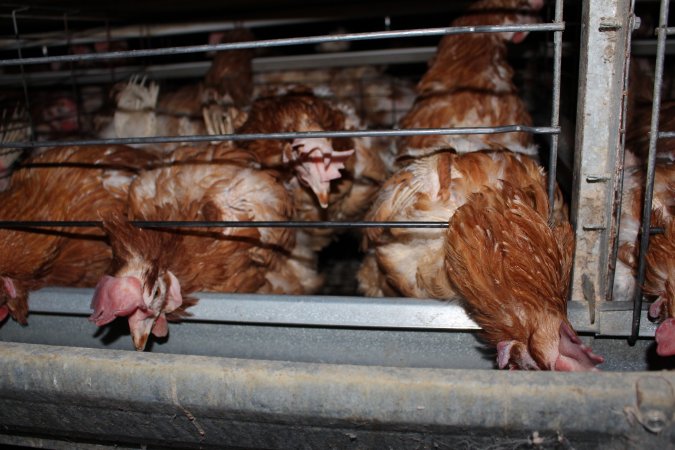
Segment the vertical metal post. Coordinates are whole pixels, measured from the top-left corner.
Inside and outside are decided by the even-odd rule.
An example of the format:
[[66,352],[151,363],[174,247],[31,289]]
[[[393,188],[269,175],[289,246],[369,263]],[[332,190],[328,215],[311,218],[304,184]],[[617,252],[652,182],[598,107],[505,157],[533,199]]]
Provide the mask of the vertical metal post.
[[655,173],[656,145],[658,137],[661,94],[666,38],[668,31],[668,18],[669,0],[661,0],[660,18],[657,30],[657,47],[651,123],[649,142],[649,149],[647,165],[646,184],[644,195],[638,264],[638,268],[631,335],[628,342],[632,345],[636,342],[639,330],[642,301],[642,286],[645,280],[646,254],[648,250],[654,182]]
[[610,241],[615,187],[617,177],[615,168],[620,152],[620,141],[621,107],[624,89],[624,74],[626,43],[631,30],[628,25],[631,0],[589,0],[582,3],[582,20],[579,83],[571,217],[575,232],[576,245],[571,290],[571,300],[587,300],[591,309],[591,318],[597,304],[604,299],[608,284],[608,267],[611,245]]
[[[554,31],[554,38],[553,84],[552,110],[551,123],[551,127],[558,127],[560,120],[561,67],[562,55],[562,37],[563,31]],[[554,197],[556,181],[559,133],[551,135],[551,144],[549,161],[548,178],[549,217],[552,217],[554,206]],[[563,0],[556,0],[554,23],[563,23]]]

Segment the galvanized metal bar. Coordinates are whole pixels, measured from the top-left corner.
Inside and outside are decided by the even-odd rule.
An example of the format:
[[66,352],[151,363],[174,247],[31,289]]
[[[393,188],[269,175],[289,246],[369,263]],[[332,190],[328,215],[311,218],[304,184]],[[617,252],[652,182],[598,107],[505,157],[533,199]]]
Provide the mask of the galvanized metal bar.
[[563,29],[564,25],[550,23],[552,24],[510,25],[430,28],[399,31],[387,31],[341,34],[342,35],[330,35],[262,40],[257,41],[176,47],[167,47],[155,49],[104,52],[92,54],[51,56],[0,60],[0,67],[5,66],[39,64],[55,62],[80,61],[88,61],[108,59],[129,58],[197,53],[203,52],[245,49],[266,48],[285,46],[315,44],[333,42],[403,38],[446,35],[453,34],[511,32],[524,31],[555,31]]
[[658,134],[658,138],[661,139],[670,139],[675,138],[675,132],[671,131],[667,131],[669,132],[659,132]]
[[[241,27],[249,29],[264,27],[269,27],[341,20],[333,17],[315,17],[311,18],[298,18],[240,21],[214,21],[193,23],[151,24],[130,25],[113,27],[109,30],[97,28],[84,30],[73,34],[71,42],[75,44],[87,44],[107,41],[111,38],[116,40],[127,39],[134,39],[144,37],[156,37],[171,36],[229,30]],[[60,32],[41,32],[24,35],[23,42],[24,48],[67,45]],[[0,38],[0,49],[13,49],[16,44],[8,39]],[[106,21],[106,17],[87,17],[87,21]],[[74,18],[82,20],[83,16],[78,16]],[[51,15],[44,18],[55,19]]]
[[[561,73],[562,55],[562,45],[563,31],[554,31],[553,81],[552,98],[551,128],[559,128],[560,118]],[[559,134],[551,134],[551,146],[549,156],[548,181],[549,218],[553,218],[555,191],[557,184],[557,167]],[[564,25],[563,18],[563,0],[556,0],[555,5],[555,10],[554,23]]]
[[[478,326],[465,312],[458,299],[373,298],[354,296],[298,295],[279,295],[224,293],[193,293],[199,302],[188,310],[192,315],[181,320],[185,322],[229,323],[298,326],[347,327],[373,329],[467,330],[479,330]],[[49,287],[30,293],[30,317],[37,315],[62,315],[83,317],[91,314],[90,304],[94,289]],[[575,330],[580,333],[626,337],[630,335],[630,306],[612,309],[613,314],[607,314],[608,309],[602,309],[603,313],[597,324],[591,324],[587,307],[580,302],[571,302],[568,306],[568,317]],[[648,321],[640,329],[640,337],[653,337],[656,326]]]
[[620,114],[624,88],[624,73],[626,41],[630,32],[628,22],[631,0],[590,0],[582,3],[582,20],[578,101],[571,216],[575,234],[575,252],[570,299],[585,302],[583,279],[589,280],[593,288],[594,298],[588,303],[598,305],[605,299],[608,285],[608,268],[611,251],[610,235],[614,202],[614,190],[617,176],[615,169],[620,147]]
[[[428,61],[435,53],[436,47],[427,46],[403,48],[345,52],[325,54],[314,54],[261,57],[252,59],[252,66],[254,73],[280,70],[292,70],[348,66],[368,64],[402,64]],[[135,74],[141,73],[149,78],[154,80],[203,76],[210,66],[211,61],[197,61],[192,62],[143,66],[131,66],[117,67],[113,66],[116,75],[111,79],[109,70],[97,68],[77,70],[75,72],[81,84],[94,83],[103,83],[124,80]],[[31,85],[36,85],[63,82],[68,76],[67,71],[28,72],[27,77]],[[10,86],[21,82],[21,78],[18,74],[4,74],[0,79],[0,86]]]
[[[348,229],[358,228],[448,228],[448,222],[409,222],[403,221],[397,222],[351,221],[131,221],[130,223],[141,228],[229,228],[324,228]],[[102,221],[52,221],[48,220],[42,221],[0,221],[0,228],[32,228],[55,227],[98,227],[102,226]]]
[[654,182],[655,173],[656,149],[659,127],[659,119],[661,103],[661,90],[663,78],[663,69],[665,57],[665,47],[668,18],[669,0],[661,0],[659,24],[657,31],[657,47],[651,121],[649,140],[649,151],[647,161],[646,184],[644,192],[644,199],[641,223],[641,229],[636,280],[636,288],[634,300],[634,312],[632,324],[632,333],[628,343],[634,344],[638,336],[641,317],[642,297],[642,288],[645,279],[646,265],[646,259],[649,243]]
[[392,130],[372,130],[338,131],[268,133],[238,134],[142,137],[101,139],[84,139],[59,141],[22,142],[0,143],[0,148],[10,147],[14,148],[53,147],[103,145],[113,145],[120,144],[124,145],[137,144],[170,143],[224,141],[242,141],[268,139],[325,138],[358,137],[393,137],[417,135],[493,134],[515,132],[527,132],[537,134],[548,134],[559,133],[559,128],[526,126],[522,124],[496,127],[474,127],[445,129],[447,128]]
[[[277,295],[222,293],[194,293],[200,301],[188,311],[193,315],[185,318],[186,322],[241,323],[276,325],[407,329],[478,330],[478,326],[471,320],[458,302],[451,299],[444,300],[401,298],[376,298],[341,296]],[[53,287],[31,292],[30,305],[31,314],[50,314],[88,316],[92,313],[90,303],[95,290],[91,289]]]
[[[4,433],[27,433],[40,436],[67,437],[73,441],[137,443],[152,446],[178,445],[184,448],[287,448],[290,442],[301,448],[355,447],[372,448],[419,448],[421,442],[432,448],[448,448],[538,445],[563,445],[578,448],[639,443],[643,449],[667,448],[675,437],[671,421],[675,375],[667,373],[559,373],[397,368],[217,358],[0,343],[0,418]],[[647,419],[658,416],[658,424]]]

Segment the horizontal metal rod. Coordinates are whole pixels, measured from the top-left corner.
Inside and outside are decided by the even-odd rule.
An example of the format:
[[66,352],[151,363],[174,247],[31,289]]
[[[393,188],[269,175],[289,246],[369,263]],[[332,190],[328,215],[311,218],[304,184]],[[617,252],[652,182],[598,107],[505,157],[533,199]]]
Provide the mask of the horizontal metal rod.
[[[96,28],[72,33],[70,37],[66,38],[63,31],[42,32],[29,34],[22,34],[19,41],[14,38],[0,38],[0,49],[9,49],[64,45],[85,44],[114,40],[158,37],[223,31],[240,28],[252,29],[262,27],[279,26],[337,20],[332,18],[316,17],[312,18],[303,18],[239,21],[216,21],[193,23],[161,24],[144,24],[105,28]],[[93,17],[73,16],[69,15],[68,20],[106,21],[103,17],[97,18]],[[53,18],[61,21],[65,20],[62,14],[58,16],[45,16],[45,19]],[[17,15],[22,18],[27,17],[23,14]]]
[[[324,54],[308,54],[261,57],[253,58],[252,65],[254,73],[271,71],[309,69],[350,66],[368,64],[396,64],[419,63],[428,61],[436,52],[436,46],[426,46],[360,51],[353,51]],[[203,77],[211,65],[211,61],[193,61],[193,62],[136,66],[115,67],[113,72],[109,69],[96,68],[77,70],[45,71],[26,73],[25,78],[31,86],[67,82],[76,77],[78,84],[93,84],[124,80],[135,74],[142,74],[153,80],[195,77]],[[4,74],[0,79],[0,85],[10,86],[20,84],[24,78],[19,74]]]
[[521,125],[509,125],[498,127],[474,127],[447,129],[445,128],[393,130],[365,130],[343,131],[299,132],[212,135],[172,136],[137,137],[125,138],[68,140],[64,141],[16,142],[0,142],[0,148],[21,148],[108,145],[117,145],[194,142],[225,141],[242,141],[268,139],[325,138],[391,137],[406,136],[429,135],[495,134],[513,132],[527,132],[535,134],[560,134],[560,127],[536,127]]
[[[58,15],[36,14],[17,13],[16,17],[20,19],[55,21],[64,22],[64,15],[67,14],[67,20],[70,22],[88,22],[103,21],[107,20],[103,16],[99,17],[91,16],[81,16],[76,12],[71,13],[59,13]],[[2,13],[4,14],[0,14],[0,18],[12,18],[12,14]],[[0,44],[0,48],[4,48],[4,45]],[[0,39],[1,43],[5,39]]]
[[669,132],[659,132],[658,134],[658,138],[661,139],[666,139],[675,138],[675,132],[671,131]]
[[451,34],[484,33],[530,31],[564,31],[564,24],[552,24],[513,25],[481,26],[430,28],[399,31],[389,31],[354,33],[339,35],[325,35],[309,37],[288,38],[208,45],[202,45],[139,50],[106,52],[87,54],[38,57],[0,60],[0,66],[30,65],[57,62],[71,62],[170,55],[196,53],[212,51],[235,50],[313,44],[333,42],[403,38],[446,35]]
[[[352,228],[448,228],[448,222],[440,222],[422,221],[418,222],[410,221],[384,221],[380,222],[370,221],[355,221],[351,222],[341,221],[131,221],[130,223],[141,228],[335,228],[339,229]],[[0,229],[5,228],[15,229],[20,228],[69,227],[83,228],[90,227],[98,227],[102,225],[102,221],[55,221],[45,220],[43,221],[0,221]],[[654,227],[650,229],[650,235],[661,234],[665,232],[663,227]]]
[[[448,228],[448,222],[375,222],[361,221],[353,222],[331,221],[131,221],[132,224],[141,228],[249,228],[255,227],[260,228]],[[0,228],[29,228],[58,227],[76,227],[80,228],[91,227],[98,227],[102,225],[102,221],[0,221]]]

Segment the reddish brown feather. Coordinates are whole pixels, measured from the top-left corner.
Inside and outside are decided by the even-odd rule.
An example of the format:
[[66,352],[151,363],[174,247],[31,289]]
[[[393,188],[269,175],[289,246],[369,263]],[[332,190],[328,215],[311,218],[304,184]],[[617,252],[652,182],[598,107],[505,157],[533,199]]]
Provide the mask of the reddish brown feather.
[[[157,160],[153,154],[123,146],[77,148],[67,147],[50,149],[28,160],[13,173],[10,189],[0,194],[0,215],[3,220],[99,220],[98,214],[108,211],[124,210],[126,206],[125,195],[134,173]],[[0,297],[0,303],[6,302],[16,320],[25,323],[28,308],[27,301],[28,292],[49,284],[71,286],[91,286],[109,266],[111,255],[109,247],[104,243],[104,234],[97,228],[56,228],[45,230],[0,230],[0,247],[4,255],[0,258],[0,275],[14,279],[18,294],[16,298]],[[119,183],[107,183],[117,176],[121,177]]]
[[[446,269],[453,284],[464,299],[473,318],[483,329],[483,335],[490,344],[513,340],[528,344],[529,353],[541,367],[546,367],[548,362],[544,355],[551,338],[557,346],[557,324],[566,319],[566,301],[572,258],[573,233],[569,224],[562,224],[554,228],[548,225],[546,196],[541,186],[532,184],[529,191],[505,185],[503,189],[489,188],[480,193],[472,195],[465,205],[459,208],[450,222],[445,249],[446,255]],[[548,336],[543,330],[550,331]]]

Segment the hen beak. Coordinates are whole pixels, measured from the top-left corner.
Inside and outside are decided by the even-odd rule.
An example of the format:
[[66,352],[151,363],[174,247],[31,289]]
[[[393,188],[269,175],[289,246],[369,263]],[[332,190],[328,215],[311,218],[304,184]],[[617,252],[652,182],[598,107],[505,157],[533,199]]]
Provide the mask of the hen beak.
[[153,308],[136,310],[129,318],[129,325],[132,338],[136,350],[143,351],[151,333],[158,337],[164,337],[168,335],[168,323],[165,315],[174,311],[182,305],[182,297],[180,291],[180,284],[178,280],[172,272],[167,271],[165,277],[160,280],[160,285],[161,299],[159,304],[154,309],[159,309],[159,312],[154,312]]
[[295,139],[291,145],[292,149],[290,158],[284,157],[284,162],[295,162],[295,169],[299,180],[314,192],[322,208],[327,208],[330,189],[330,181],[341,177],[340,169],[344,169],[347,158],[353,154],[355,150],[338,151],[334,150],[328,140],[324,138],[307,138],[303,139]]
[[139,309],[130,316],[128,320],[132,339],[134,346],[137,351],[143,351],[147,343],[150,333],[151,333],[157,317],[155,317],[151,311],[143,311]]

